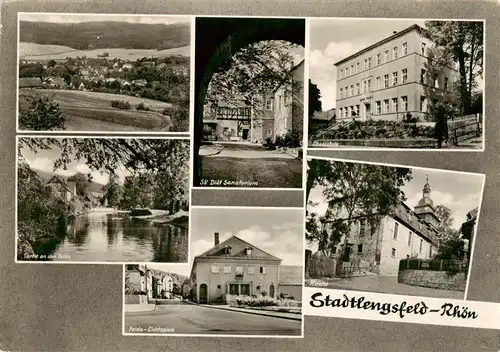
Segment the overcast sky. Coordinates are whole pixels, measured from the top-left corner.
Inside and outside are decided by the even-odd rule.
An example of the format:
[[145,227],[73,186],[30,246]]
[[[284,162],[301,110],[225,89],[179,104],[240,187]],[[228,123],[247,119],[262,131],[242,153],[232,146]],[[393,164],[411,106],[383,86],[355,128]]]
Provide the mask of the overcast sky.
[[[419,169],[413,168],[413,177],[411,181],[407,182],[402,189],[407,199],[405,203],[413,209],[414,207],[422,197],[422,193],[423,187],[426,182],[426,175],[428,175],[431,192],[430,196],[433,201],[435,207],[438,205],[443,205],[449,208],[454,219],[452,227],[456,229],[460,228],[462,223],[466,221],[466,216],[468,212],[480,205],[483,178],[481,175],[431,169]],[[314,207],[309,206],[308,211],[323,215],[327,209],[327,205],[323,196],[321,187],[317,187],[311,190],[309,200],[319,204]]]
[[304,213],[302,209],[237,208],[218,208],[209,207],[205,208],[193,208],[191,213],[192,219],[191,228],[191,256],[200,255],[214,246],[214,233],[219,232],[220,243],[234,235],[275,256],[282,259],[282,265],[302,265],[303,249],[303,233],[304,227],[303,223]]
[[299,208],[295,209],[243,208],[193,207],[191,212],[190,253],[191,260],[189,264],[164,264],[152,263],[147,266],[166,272],[171,272],[186,276],[190,275],[193,258],[214,247],[214,233],[219,231],[219,239],[220,243],[234,235],[275,256],[282,259],[282,265],[302,265],[304,237],[303,210]]
[[[54,170],[54,163],[61,155],[61,150],[57,147],[53,146],[51,150],[40,150],[36,153],[32,152],[29,148],[24,148],[20,151],[25,160],[32,169],[48,172],[53,172],[56,174],[63,176],[71,176],[78,172],[86,174],[90,172],[89,167],[85,164],[84,160],[78,160],[74,161],[67,166],[67,170],[60,169]],[[107,174],[103,174],[93,171],[95,172],[91,172],[92,176],[92,181],[105,185],[109,181],[109,177]],[[128,171],[121,167],[120,167],[115,170],[120,180],[122,184],[126,175],[130,175]]]
[[57,13],[59,14],[47,13],[31,13],[27,14],[19,14],[19,20],[22,21],[41,22],[64,23],[111,21],[148,24],[164,24],[185,23],[189,23],[191,20],[189,16],[177,16],[167,15],[163,16],[147,15],[148,16],[140,15],[136,16],[132,15],[116,15],[94,14],[65,14]]
[[322,107],[324,112],[336,106],[336,71],[334,63],[393,34],[393,31],[400,31],[415,24],[423,26],[425,21],[418,19],[404,20],[374,19],[311,19],[310,24],[310,78],[313,83],[317,84],[321,92]]

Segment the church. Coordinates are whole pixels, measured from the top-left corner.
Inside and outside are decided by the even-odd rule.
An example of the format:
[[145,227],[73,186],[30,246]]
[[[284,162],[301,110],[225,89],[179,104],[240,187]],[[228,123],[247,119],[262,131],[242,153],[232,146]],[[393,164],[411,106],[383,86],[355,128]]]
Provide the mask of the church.
[[[343,254],[343,264],[344,270],[365,271],[383,275],[398,275],[399,260],[409,258],[430,259],[437,253],[439,220],[431,196],[431,188],[428,178],[423,188],[422,199],[412,208],[401,201],[391,214],[383,217],[378,224],[372,230],[366,219],[361,218],[351,226],[351,231],[347,238],[343,237],[333,253],[334,259]],[[345,251],[340,249],[345,242]],[[325,226],[332,226],[327,222]]]

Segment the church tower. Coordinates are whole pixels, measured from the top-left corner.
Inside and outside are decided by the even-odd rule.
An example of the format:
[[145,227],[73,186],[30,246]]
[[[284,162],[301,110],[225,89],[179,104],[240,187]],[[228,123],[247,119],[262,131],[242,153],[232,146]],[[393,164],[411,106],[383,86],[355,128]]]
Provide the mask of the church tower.
[[440,225],[440,219],[437,217],[435,208],[434,207],[433,202],[430,196],[431,188],[428,180],[428,176],[426,174],[426,182],[423,189],[423,196],[415,207],[414,210],[416,214],[424,220],[429,223],[436,228]]

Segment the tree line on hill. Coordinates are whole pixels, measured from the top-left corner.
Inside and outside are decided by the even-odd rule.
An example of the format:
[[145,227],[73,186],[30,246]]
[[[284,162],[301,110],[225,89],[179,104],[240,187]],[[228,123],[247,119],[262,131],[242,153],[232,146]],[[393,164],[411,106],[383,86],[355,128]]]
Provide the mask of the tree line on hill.
[[100,22],[60,23],[55,23],[20,21],[20,42],[26,42],[65,46],[79,50],[89,50],[103,48],[150,49],[163,50],[190,45],[190,23],[160,24],[148,24],[104,21]]

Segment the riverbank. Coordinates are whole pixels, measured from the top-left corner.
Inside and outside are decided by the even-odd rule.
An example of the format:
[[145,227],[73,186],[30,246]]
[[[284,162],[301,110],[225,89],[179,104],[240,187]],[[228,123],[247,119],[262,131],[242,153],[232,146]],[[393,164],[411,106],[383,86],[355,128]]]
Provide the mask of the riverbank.
[[176,213],[171,215],[167,214],[158,215],[153,218],[152,221],[153,223],[164,224],[170,224],[184,228],[188,229],[189,223],[189,213],[190,212],[181,210]]

